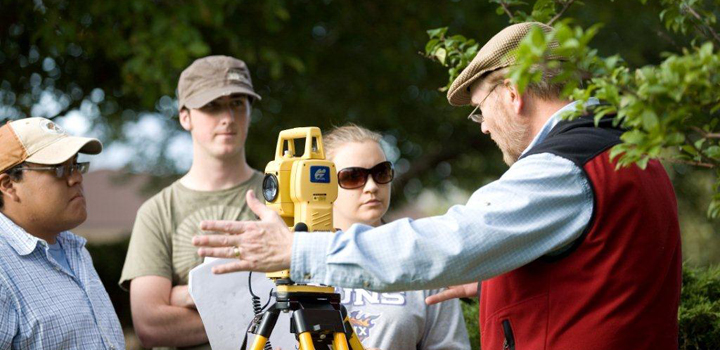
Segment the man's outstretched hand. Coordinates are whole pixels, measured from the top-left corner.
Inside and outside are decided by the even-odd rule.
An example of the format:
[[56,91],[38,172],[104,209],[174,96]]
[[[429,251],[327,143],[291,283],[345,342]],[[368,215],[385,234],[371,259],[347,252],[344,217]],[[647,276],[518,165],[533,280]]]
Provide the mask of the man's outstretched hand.
[[441,292],[427,297],[425,301],[427,305],[431,305],[448,300],[456,298],[473,298],[477,297],[478,289],[478,282],[473,282],[464,285],[454,286],[449,287]]
[[213,273],[225,273],[239,271],[250,271],[271,272],[289,269],[292,251],[293,235],[279,215],[255,198],[253,190],[248,190],[246,197],[247,205],[262,221],[202,221],[200,228],[205,231],[219,233],[215,234],[201,235],[193,237],[192,243],[199,247],[198,254],[205,257],[232,258],[238,261],[213,267]]

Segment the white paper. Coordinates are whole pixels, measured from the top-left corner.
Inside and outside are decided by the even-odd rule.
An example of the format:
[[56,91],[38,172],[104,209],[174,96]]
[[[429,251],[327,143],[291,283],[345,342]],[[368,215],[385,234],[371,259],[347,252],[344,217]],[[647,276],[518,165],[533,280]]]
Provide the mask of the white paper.
[[[211,267],[234,261],[230,259],[217,259],[207,258],[204,263],[191,270],[189,282],[189,292],[194,300],[204,325],[212,350],[236,350],[240,348],[247,329],[254,316],[250,294],[248,288],[248,272],[240,272],[218,275],[212,273]],[[298,349],[294,334],[290,333],[290,313],[281,313],[270,339],[273,349],[291,350]],[[267,303],[270,290],[276,286],[262,273],[252,273],[252,287],[254,294],[260,297],[263,306]],[[248,334],[247,349],[251,346],[254,335]],[[269,306],[274,303],[274,297]]]

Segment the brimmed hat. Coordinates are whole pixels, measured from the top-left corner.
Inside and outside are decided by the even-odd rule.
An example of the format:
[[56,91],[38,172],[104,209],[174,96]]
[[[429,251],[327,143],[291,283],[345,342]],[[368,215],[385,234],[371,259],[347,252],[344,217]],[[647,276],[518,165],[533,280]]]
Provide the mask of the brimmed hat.
[[44,118],[34,117],[9,122],[0,128],[0,174],[5,171],[25,161],[38,164],[53,165],[63,163],[78,153],[93,154],[99,154],[102,150],[102,145],[99,140],[92,138],[77,137],[68,135],[60,126],[50,120]]
[[208,56],[194,61],[191,65],[182,72],[178,84],[177,92],[179,101],[179,110],[184,108],[197,109],[220,97],[238,93],[248,95],[254,99],[261,100],[260,96],[254,92],[249,71],[245,63],[241,60],[226,56]]
[[[470,88],[474,82],[484,78],[490,72],[510,66],[515,63],[515,57],[507,54],[517,48],[522,40],[534,26],[540,27],[545,33],[553,32],[553,28],[545,24],[538,22],[527,22],[509,26],[502,30],[488,41],[480,50],[475,57],[453,82],[448,91],[447,97],[450,104],[456,106],[466,105],[471,104],[471,99]],[[556,42],[552,42],[548,45],[551,49],[558,46]],[[550,56],[549,59],[556,59],[561,57]]]

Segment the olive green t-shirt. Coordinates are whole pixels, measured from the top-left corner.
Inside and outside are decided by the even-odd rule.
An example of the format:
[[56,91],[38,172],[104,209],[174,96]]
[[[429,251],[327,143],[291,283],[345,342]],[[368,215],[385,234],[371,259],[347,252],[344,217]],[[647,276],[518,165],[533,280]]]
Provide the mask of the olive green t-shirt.
[[[251,189],[259,196],[262,192],[262,173],[254,172],[250,179],[231,188],[217,191],[197,191],[189,189],[181,184],[179,180],[167,187],[144,203],[138,211],[119,284],[123,289],[128,290],[130,282],[134,278],[148,275],[166,277],[172,281],[172,286],[188,284],[189,271],[202,263],[202,258],[197,255],[197,248],[192,245],[192,237],[201,233],[199,225],[202,220],[255,220],[256,216],[247,205],[245,200],[246,192]],[[209,348],[208,344],[197,349]]]

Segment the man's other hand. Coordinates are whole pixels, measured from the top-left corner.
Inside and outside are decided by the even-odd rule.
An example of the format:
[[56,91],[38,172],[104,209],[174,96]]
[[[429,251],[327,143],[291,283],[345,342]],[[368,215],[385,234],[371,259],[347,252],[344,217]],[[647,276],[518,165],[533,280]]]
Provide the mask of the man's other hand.
[[467,297],[472,298],[477,297],[478,289],[478,282],[473,282],[463,285],[455,286],[451,286],[439,293],[427,297],[425,301],[427,305],[431,305],[448,300],[456,298],[460,298]]
[[198,252],[199,256],[237,259],[238,261],[214,267],[213,272],[219,274],[238,271],[250,271],[271,272],[289,269],[292,251],[293,235],[279,215],[255,198],[254,193],[251,189],[246,196],[247,203],[251,210],[259,217],[261,221],[203,221],[200,228],[209,233],[217,232],[225,234],[212,234],[193,237],[193,244],[199,247]]

